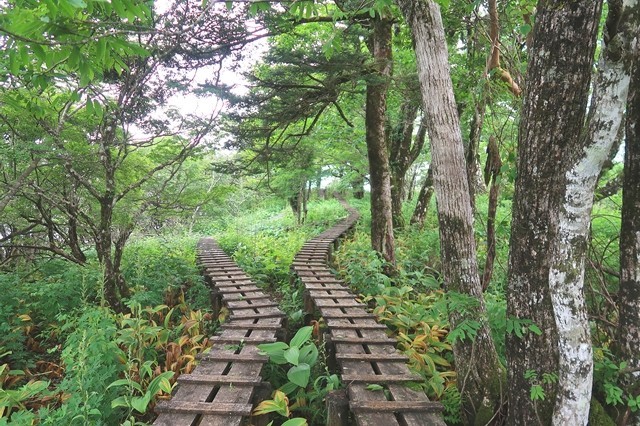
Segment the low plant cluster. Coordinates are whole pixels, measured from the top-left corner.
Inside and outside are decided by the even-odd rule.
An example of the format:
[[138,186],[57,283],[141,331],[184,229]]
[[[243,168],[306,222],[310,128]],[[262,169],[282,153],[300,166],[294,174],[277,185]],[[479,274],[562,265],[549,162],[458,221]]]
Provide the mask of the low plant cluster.
[[[105,306],[101,291],[101,272],[92,258],[83,266],[53,260],[40,262],[35,269],[18,270],[0,275],[0,291],[8,297],[0,307],[0,326],[5,332],[0,339],[0,424],[29,425],[35,424],[48,425],[125,425],[144,424],[153,417],[152,409],[157,399],[168,397],[179,374],[191,372],[195,366],[195,355],[209,346],[208,336],[214,324],[210,313],[194,306],[208,306],[208,294],[197,272],[192,255],[180,247],[181,242],[171,243],[158,239],[136,241],[125,259],[125,278],[134,291],[124,313],[117,313]],[[146,302],[161,302],[152,306]]]
[[[340,387],[340,381],[337,375],[329,373],[325,360],[312,338],[314,326],[306,326],[299,329],[289,343],[279,342],[264,344],[258,346],[262,354],[268,355],[271,368],[268,375],[271,383],[276,384],[277,390],[273,392],[272,399],[262,401],[254,410],[254,415],[263,415],[275,413],[287,419],[282,426],[303,426],[309,424],[324,424],[324,399],[328,393]],[[291,418],[294,413],[300,416]]]

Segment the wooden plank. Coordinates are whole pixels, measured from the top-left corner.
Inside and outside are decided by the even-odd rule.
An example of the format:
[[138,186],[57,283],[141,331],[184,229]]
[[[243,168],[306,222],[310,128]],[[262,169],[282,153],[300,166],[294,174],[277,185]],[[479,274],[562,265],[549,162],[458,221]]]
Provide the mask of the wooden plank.
[[332,273],[328,272],[322,272],[302,271],[296,271],[297,275],[298,275],[302,278],[307,277],[335,277]]
[[232,322],[220,325],[222,329],[231,329],[252,330],[279,330],[283,326],[280,324],[237,324],[237,321],[232,321]]
[[343,282],[335,280],[332,280],[328,282],[316,281],[310,281],[303,280],[304,285],[305,283],[305,288],[311,291],[316,290],[344,291],[348,291],[347,288]]
[[[334,312],[334,308],[325,308],[320,310],[322,315],[325,319],[340,319],[347,318],[345,319],[360,318],[367,318],[375,320],[375,316],[374,315],[363,310],[357,313],[352,313]],[[327,312],[323,311],[326,309]]]
[[250,303],[250,301],[231,301],[227,303],[227,307],[231,310],[252,309],[258,308],[273,307],[279,307],[278,303],[272,301],[264,302]]
[[338,323],[332,320],[327,320],[327,326],[332,329],[336,330],[347,329],[361,330],[370,329],[385,330],[389,330],[387,326],[381,324],[375,323],[372,319],[371,323],[365,324]]
[[366,337],[347,337],[343,335],[337,336],[331,335],[332,342],[337,343],[355,344],[370,345],[389,345],[393,347],[397,344],[397,340],[394,338],[386,337],[382,338]]
[[[249,301],[260,300],[264,299],[265,300],[271,300],[269,296],[261,292],[224,292],[222,296],[224,302],[245,301],[245,300]],[[242,293],[247,293],[243,295]]]
[[214,385],[257,386],[263,384],[262,379],[258,377],[233,376],[227,375],[198,374],[194,372],[194,373],[182,375],[176,380],[180,383],[184,383],[207,384]]
[[314,302],[317,307],[325,307],[348,308],[354,308],[352,307],[364,308],[367,306],[360,302],[353,300],[349,300],[341,299],[333,300],[333,298],[329,299],[315,299],[314,297]]
[[385,412],[420,412],[437,413],[442,412],[444,408],[442,404],[438,402],[426,401],[352,401],[349,405],[351,410],[356,413],[364,411]]
[[266,355],[252,354],[232,354],[210,353],[199,355],[195,358],[205,361],[230,362],[246,363],[261,362],[265,362],[269,359]]
[[250,416],[253,407],[252,404],[230,404],[202,402],[180,401],[174,401],[172,400],[168,402],[161,402],[154,407],[157,413],[166,413],[170,412],[196,414],[220,414],[227,415]]
[[276,312],[272,312],[250,313],[242,313],[242,315],[234,315],[233,320],[240,319],[250,319],[273,318],[281,318],[286,317],[284,313],[278,311]]
[[421,376],[413,374],[399,374],[395,375],[375,374],[359,374],[342,374],[342,381],[345,383],[374,383],[378,384],[385,383],[395,383],[416,382],[420,382],[424,380]]
[[337,360],[351,360],[365,362],[391,361],[402,362],[409,361],[408,357],[398,352],[399,353],[383,354],[374,354],[376,353],[368,354],[364,353],[364,354],[337,353],[335,356]]
[[276,342],[278,340],[274,337],[256,337],[252,336],[244,337],[233,337],[217,336],[213,336],[209,339],[215,343],[224,344],[250,344],[254,345],[270,343]]

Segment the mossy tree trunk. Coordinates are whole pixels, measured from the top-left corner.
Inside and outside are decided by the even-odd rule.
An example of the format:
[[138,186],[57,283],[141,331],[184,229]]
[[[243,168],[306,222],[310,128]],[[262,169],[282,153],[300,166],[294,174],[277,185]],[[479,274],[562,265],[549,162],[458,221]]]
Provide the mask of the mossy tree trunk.
[[467,424],[488,424],[503,405],[502,390],[504,373],[499,361],[488,324],[477,263],[473,226],[473,220],[462,138],[448,61],[448,54],[443,25],[438,5],[430,0],[417,1],[396,0],[412,30],[416,53],[423,103],[431,145],[434,186],[438,202],[438,215],[440,230],[442,273],[446,287],[453,300],[464,301],[465,309],[451,309],[449,317],[453,329],[462,324],[475,324],[475,335],[455,340],[453,347],[460,390],[462,394],[463,416]]
[[[541,334],[527,333],[522,338],[512,335],[507,336],[507,348],[509,379],[509,408],[508,424],[522,425],[535,423],[585,425],[588,420],[593,364],[588,320],[583,289],[585,260],[592,204],[598,175],[615,139],[622,116],[628,83],[629,62],[626,54],[620,55],[626,31],[619,33],[608,28],[607,41],[593,89],[588,126],[584,127],[596,39],[601,10],[601,1],[563,3],[558,5],[542,1],[538,5],[519,136],[518,165],[510,247],[507,317],[519,322],[531,321],[541,330]],[[546,399],[532,400],[530,390],[533,384],[543,384]]]
[[[623,378],[627,393],[634,397],[640,394],[640,43],[637,39],[634,54],[634,68],[631,79],[627,107],[625,156],[623,188],[622,222],[620,236],[620,286],[618,298],[619,310],[619,324],[617,332],[617,347],[620,358],[628,363],[627,373]],[[640,412],[632,413],[626,415],[634,417],[626,424],[640,424]],[[636,0],[633,14],[637,22],[640,17],[640,8]]]
[[377,17],[372,20],[373,31],[369,45],[375,62],[374,66],[375,72],[367,83],[366,102],[366,139],[370,173],[371,195],[371,236],[372,248],[382,255],[389,264],[395,265],[395,247],[392,216],[391,189],[389,158],[386,141],[386,104],[387,92],[392,69],[392,51],[391,47],[392,31],[392,20]]

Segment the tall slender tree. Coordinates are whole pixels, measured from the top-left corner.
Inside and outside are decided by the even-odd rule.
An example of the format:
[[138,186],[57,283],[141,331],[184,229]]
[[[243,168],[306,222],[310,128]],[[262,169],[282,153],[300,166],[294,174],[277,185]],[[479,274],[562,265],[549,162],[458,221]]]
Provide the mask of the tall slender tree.
[[413,1],[396,0],[413,32],[423,104],[431,145],[434,186],[438,202],[442,270],[445,286],[451,294],[462,294],[469,301],[463,309],[451,308],[449,316],[452,327],[472,323],[477,324],[476,331],[466,338],[455,340],[453,347],[460,389],[463,397],[463,414],[467,424],[489,424],[502,406],[502,389],[504,373],[499,361],[486,317],[486,312],[477,264],[472,211],[465,165],[464,150],[450,72],[444,29],[438,5],[430,0]]
[[[638,386],[640,382],[640,189],[640,41],[636,37],[633,63],[634,65],[630,83],[626,114],[625,162],[624,167],[622,221],[620,235],[620,286],[618,298],[619,314],[619,323],[616,339],[618,354],[628,365],[623,378],[626,389],[630,397],[635,398],[640,394]],[[636,21],[640,18],[640,4],[636,1],[635,6],[627,11]],[[624,416],[633,416],[633,420],[623,419],[630,424],[638,424],[640,420],[640,412],[630,413],[629,409]]]

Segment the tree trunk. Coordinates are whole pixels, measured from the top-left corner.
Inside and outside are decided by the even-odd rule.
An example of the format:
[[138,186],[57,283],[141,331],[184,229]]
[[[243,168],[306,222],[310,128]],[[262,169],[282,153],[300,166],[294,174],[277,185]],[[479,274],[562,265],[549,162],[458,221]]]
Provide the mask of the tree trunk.
[[[622,221],[620,236],[620,285],[618,297],[619,315],[619,324],[617,332],[617,351],[620,358],[628,363],[629,375],[623,378],[628,392],[634,397],[640,394],[639,382],[640,384],[640,64],[640,42],[636,47],[633,73],[631,79],[627,107],[625,157],[623,187]],[[640,412],[629,414],[635,417],[629,424],[640,424]],[[639,18],[640,12],[637,0],[635,6],[635,16]],[[634,385],[635,389],[629,388]]]
[[487,226],[487,252],[482,279],[483,292],[486,290],[491,280],[496,252],[496,246],[495,223],[498,201],[498,197],[500,185],[499,178],[501,171],[502,164],[498,147],[494,136],[491,136],[487,150],[487,160],[484,173],[485,183],[487,186],[491,184],[488,203]]
[[421,142],[418,138],[413,145],[413,134],[414,122],[417,116],[419,106],[415,104],[412,99],[406,99],[401,106],[401,119],[390,138],[390,147],[389,151],[390,159],[392,210],[394,228],[401,229],[405,226],[405,222],[402,212],[402,207],[405,196],[406,174],[409,169],[419,154],[424,142],[424,137]]
[[549,277],[552,300],[559,338],[559,367],[558,394],[553,420],[555,424],[586,424],[591,396],[593,364],[589,321],[584,294],[584,274],[591,220],[591,213],[597,181],[603,166],[615,141],[621,124],[628,92],[630,75],[633,62],[630,50],[632,40],[640,30],[640,16],[633,22],[629,22],[629,4],[637,5],[637,0],[626,0],[623,6],[623,17],[619,20],[619,2],[610,2],[609,17],[615,17],[616,25],[608,23],[604,49],[594,84],[587,130],[579,145],[570,152],[571,166],[566,174],[566,188],[559,215],[558,239],[553,248],[554,255]]
[[372,248],[383,256],[386,261],[393,265],[395,264],[394,241],[391,198],[391,189],[389,163],[385,134],[386,110],[386,98],[392,63],[391,38],[392,21],[379,18],[373,18],[373,33],[371,43],[371,49],[375,62],[376,73],[367,84],[366,105],[366,139],[370,173],[371,195],[371,236]]
[[455,340],[453,347],[460,389],[462,396],[463,416],[467,424],[487,424],[502,407],[502,395],[503,373],[486,318],[486,312],[477,264],[470,196],[465,164],[464,151],[448,61],[448,54],[443,25],[438,5],[430,0],[424,1],[396,0],[413,32],[423,103],[432,149],[435,191],[438,201],[438,214],[440,229],[442,272],[446,287],[453,301],[455,294],[462,294],[466,309],[452,309],[449,315],[452,328],[471,321],[478,326],[475,336]]
[[357,177],[359,178],[352,180],[351,184],[353,191],[353,195],[355,199],[363,199],[365,194],[364,187],[364,178],[363,178],[359,176]]
[[434,191],[433,186],[433,167],[430,165],[427,175],[419,193],[416,205],[410,223],[412,224],[418,224],[419,228],[423,229],[424,223],[430,202],[432,195]]
[[[581,279],[584,269],[579,260],[583,243],[579,221],[584,220],[584,197],[576,193],[578,182],[571,183],[570,171],[581,166],[576,161],[581,149],[580,136],[583,128],[601,5],[601,1],[552,4],[540,1],[534,28],[535,35],[527,75],[527,86],[519,133],[518,158],[518,175],[515,189],[509,266],[507,318],[520,325],[522,321],[532,321],[542,333],[526,332],[522,338],[512,334],[507,335],[507,349],[509,388],[509,425],[549,424],[574,425],[586,424],[591,383],[591,350],[582,295]],[[531,397],[532,385],[543,385],[545,399]]]

